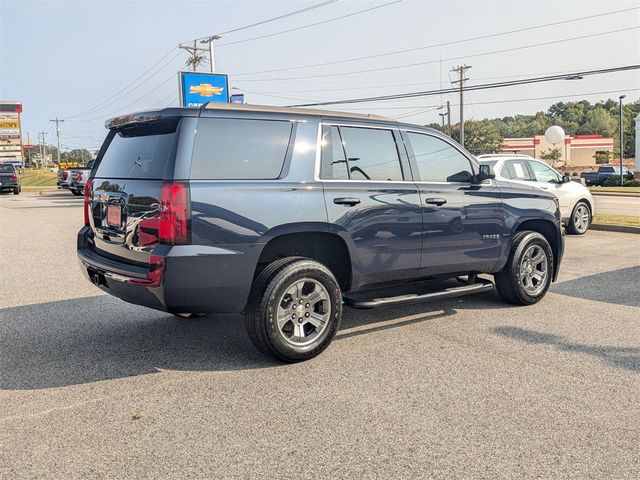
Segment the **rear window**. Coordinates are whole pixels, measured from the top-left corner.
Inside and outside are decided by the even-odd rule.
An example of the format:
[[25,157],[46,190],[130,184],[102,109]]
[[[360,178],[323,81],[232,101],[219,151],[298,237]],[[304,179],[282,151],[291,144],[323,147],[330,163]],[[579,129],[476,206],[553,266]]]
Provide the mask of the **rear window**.
[[15,170],[13,165],[0,164],[0,173],[14,173]]
[[193,151],[191,174],[191,179],[220,179],[224,180],[239,179],[275,179],[279,177],[283,167],[292,131],[293,125],[290,121],[200,118],[198,126]]
[[99,160],[95,176],[107,178],[142,179],[164,179],[165,171],[171,160],[175,155],[178,119],[168,119],[150,124],[122,128],[111,132],[107,138],[108,146],[104,154]]

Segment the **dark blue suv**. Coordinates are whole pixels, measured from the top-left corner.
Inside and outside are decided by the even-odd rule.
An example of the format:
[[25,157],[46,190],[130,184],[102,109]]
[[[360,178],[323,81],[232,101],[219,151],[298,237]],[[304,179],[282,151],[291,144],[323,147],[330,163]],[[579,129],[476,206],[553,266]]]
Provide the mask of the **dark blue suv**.
[[[366,308],[439,299],[490,290],[495,284],[477,274],[493,274],[496,288],[507,301],[525,305],[539,302],[558,273],[564,242],[556,197],[544,191],[494,179],[487,166],[482,168],[468,152],[440,132],[375,116],[290,108],[210,104],[198,109],[166,109],[117,117],[108,122],[109,131],[85,188],[85,224],[78,236],[78,254],[84,273],[98,288],[129,302],[185,316],[243,311],[249,336],[261,351],[287,361],[301,361],[319,354],[331,341],[339,327],[343,305]],[[396,286],[423,280],[424,291],[398,295],[393,293]]]

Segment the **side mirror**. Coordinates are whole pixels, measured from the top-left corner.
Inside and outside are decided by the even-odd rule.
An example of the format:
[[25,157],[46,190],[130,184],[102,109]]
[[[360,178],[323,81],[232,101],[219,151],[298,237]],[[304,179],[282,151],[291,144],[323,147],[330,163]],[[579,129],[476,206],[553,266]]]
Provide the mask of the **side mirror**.
[[481,183],[486,180],[495,178],[495,174],[492,169],[490,165],[485,164],[481,164],[479,167],[479,173],[477,176],[477,183]]
[[561,181],[561,183],[568,183],[572,181],[571,178],[567,175],[563,175]]

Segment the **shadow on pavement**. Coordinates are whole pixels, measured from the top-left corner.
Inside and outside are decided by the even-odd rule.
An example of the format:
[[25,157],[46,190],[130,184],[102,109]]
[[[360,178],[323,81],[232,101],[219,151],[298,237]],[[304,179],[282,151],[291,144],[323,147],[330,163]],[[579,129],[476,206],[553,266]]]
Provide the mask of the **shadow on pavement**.
[[[277,367],[283,364],[258,353],[246,335],[242,317],[238,315],[219,315],[198,319],[183,319],[169,314],[127,304],[108,295],[0,309],[0,389],[36,389],[66,386],[154,373],[162,369],[194,371],[221,371]],[[456,312],[439,310],[423,305],[418,306],[372,311],[357,311],[346,309],[342,326],[336,340],[451,315]]]
[[597,357],[603,361],[610,364],[615,367],[636,372],[640,372],[640,347],[620,347],[587,345],[572,342],[561,336],[540,332],[533,330],[510,326],[502,326],[492,329],[493,333],[503,336],[510,339],[531,344],[543,344],[552,346],[562,351],[581,353]]
[[640,307],[640,300],[637,289],[640,282],[640,266],[634,266],[616,270],[577,278],[552,285],[549,292],[568,296],[628,306],[633,306]]

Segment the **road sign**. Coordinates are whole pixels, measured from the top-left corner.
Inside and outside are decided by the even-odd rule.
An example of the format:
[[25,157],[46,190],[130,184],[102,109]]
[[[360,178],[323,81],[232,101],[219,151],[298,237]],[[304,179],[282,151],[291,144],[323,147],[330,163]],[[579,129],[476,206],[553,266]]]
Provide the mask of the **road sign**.
[[198,107],[206,103],[210,102],[229,103],[228,75],[222,74],[217,74],[198,72],[180,72],[179,80],[180,88],[180,98],[182,107]]

